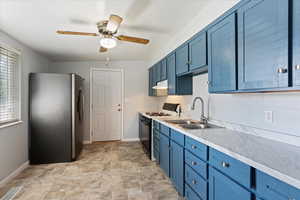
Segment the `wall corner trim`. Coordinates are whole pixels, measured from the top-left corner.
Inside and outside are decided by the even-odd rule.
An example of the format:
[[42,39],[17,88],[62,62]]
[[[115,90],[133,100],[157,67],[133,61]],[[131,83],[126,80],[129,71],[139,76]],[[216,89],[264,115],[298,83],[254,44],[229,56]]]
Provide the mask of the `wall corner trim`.
[[2,187],[17,176],[24,170],[29,167],[29,161],[26,161],[26,162],[19,166],[16,170],[11,173],[6,177],[4,179],[0,180],[0,187]]

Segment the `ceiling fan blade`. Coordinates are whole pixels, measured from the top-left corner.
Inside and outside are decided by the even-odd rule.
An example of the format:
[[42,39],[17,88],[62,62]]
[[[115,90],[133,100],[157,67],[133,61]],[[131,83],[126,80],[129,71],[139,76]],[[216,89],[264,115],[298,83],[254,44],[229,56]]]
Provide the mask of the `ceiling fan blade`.
[[147,39],[140,38],[127,36],[123,35],[120,35],[116,37],[118,40],[132,42],[144,44],[148,44],[149,42],[149,40]]
[[118,29],[120,25],[123,20],[120,16],[116,15],[110,15],[110,16],[106,29],[111,32],[113,33],[117,32]]
[[107,48],[101,47],[100,46],[99,52],[104,53],[102,52],[107,52],[109,50]]
[[98,36],[98,34],[94,33],[79,32],[67,31],[62,31],[58,30],[57,32],[58,34],[73,35],[88,36]]

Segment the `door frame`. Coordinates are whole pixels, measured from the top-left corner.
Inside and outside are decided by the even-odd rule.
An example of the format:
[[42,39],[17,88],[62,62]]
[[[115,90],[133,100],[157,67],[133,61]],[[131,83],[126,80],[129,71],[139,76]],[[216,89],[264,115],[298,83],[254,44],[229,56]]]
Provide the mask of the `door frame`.
[[96,67],[92,67],[90,70],[90,143],[94,142],[93,141],[93,111],[92,107],[93,103],[93,72],[98,71],[104,71],[117,72],[121,72],[121,93],[121,131],[120,140],[122,141],[124,137],[124,70],[121,68],[106,68]]

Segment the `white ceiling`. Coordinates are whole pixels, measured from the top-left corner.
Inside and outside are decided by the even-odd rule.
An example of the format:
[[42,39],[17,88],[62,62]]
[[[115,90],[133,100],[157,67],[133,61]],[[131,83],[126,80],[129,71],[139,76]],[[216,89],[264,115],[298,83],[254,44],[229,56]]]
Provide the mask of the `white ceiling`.
[[[151,51],[151,47],[157,46],[162,41],[166,40],[175,33],[183,28],[185,24],[211,2],[211,0],[50,0],[0,0],[0,29],[35,50],[45,55],[52,60],[58,61],[81,60],[104,60],[108,57],[113,60],[135,60],[146,59]],[[99,38],[95,37],[81,36],[73,36],[57,35],[55,30],[65,30],[85,32],[93,32],[97,33],[96,22],[108,18],[110,14],[117,14],[123,17],[124,20],[119,30],[119,34],[122,34],[150,39],[150,44],[146,45],[124,42],[118,42],[118,46],[107,53],[98,53],[99,46]],[[219,0],[222,1],[231,1],[229,0]]]

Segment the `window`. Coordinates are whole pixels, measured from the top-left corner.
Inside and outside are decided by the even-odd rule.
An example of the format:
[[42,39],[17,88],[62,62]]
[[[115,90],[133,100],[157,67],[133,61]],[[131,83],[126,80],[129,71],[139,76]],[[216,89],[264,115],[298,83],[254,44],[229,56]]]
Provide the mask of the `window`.
[[19,91],[20,87],[19,64],[19,52],[10,50],[0,45],[0,126],[13,122],[20,121],[20,98]]

